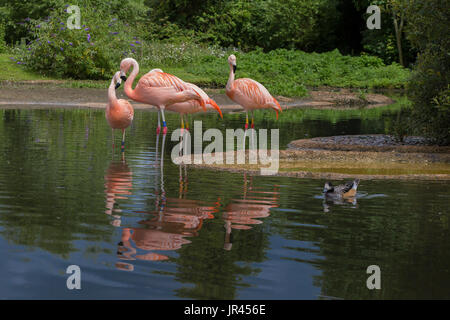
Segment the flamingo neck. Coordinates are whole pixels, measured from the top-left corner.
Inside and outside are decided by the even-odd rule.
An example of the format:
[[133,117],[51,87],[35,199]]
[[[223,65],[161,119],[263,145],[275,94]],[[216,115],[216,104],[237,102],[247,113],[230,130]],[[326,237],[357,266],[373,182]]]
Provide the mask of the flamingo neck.
[[136,60],[133,59],[132,64],[132,66],[133,68],[131,73],[127,80],[125,81],[124,88],[126,95],[132,99],[134,99],[134,90],[132,89],[132,85],[136,77],[139,72],[139,66]]
[[228,81],[226,86],[226,90],[231,90],[232,88],[233,82],[234,84],[234,80],[235,74],[234,76],[233,66],[230,64],[229,63],[230,68],[230,72]]
[[117,103],[118,102],[115,91],[115,77],[113,77],[113,78],[110,85],[108,89],[108,101],[110,102],[108,105],[108,107],[114,107]]

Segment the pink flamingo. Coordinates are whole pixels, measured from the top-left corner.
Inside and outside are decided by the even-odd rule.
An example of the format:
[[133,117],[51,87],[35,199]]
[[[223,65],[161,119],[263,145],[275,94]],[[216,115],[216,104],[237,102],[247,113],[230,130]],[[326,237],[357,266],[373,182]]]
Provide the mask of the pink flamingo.
[[120,85],[121,80],[120,77],[120,72],[116,72],[112,79],[111,83],[108,90],[108,99],[109,101],[106,110],[105,115],[108,123],[112,129],[112,143],[114,148],[114,129],[122,129],[122,146],[121,144],[122,151],[124,151],[125,137],[125,129],[129,127],[133,120],[134,114],[134,110],[130,103],[126,100],[122,99],[117,99],[115,91]]
[[243,107],[246,113],[246,120],[245,129],[248,130],[248,111],[252,111],[252,121],[251,128],[254,128],[253,110],[258,109],[273,108],[276,112],[277,118],[278,120],[278,111],[282,111],[282,108],[275,98],[273,98],[267,89],[263,85],[256,81],[248,78],[234,79],[236,68],[236,59],[235,55],[231,55],[228,57],[228,61],[230,68],[230,72],[228,81],[226,87],[226,93],[229,98]]
[[[177,103],[167,106],[167,110],[179,113],[181,120],[181,128],[184,129],[184,116],[190,114],[196,113],[202,111],[202,107],[197,100],[188,100],[188,101]],[[199,93],[202,98],[206,103],[206,105],[217,110],[221,118],[223,117],[221,110],[214,100],[209,97],[202,89],[195,85],[190,83],[185,83],[197,93]],[[186,120],[186,129],[189,130],[188,124]]]
[[[132,58],[126,58],[120,63],[121,79],[125,81],[124,90],[128,97],[136,101],[156,106],[161,113],[163,124],[163,134],[167,134],[167,127],[164,115],[164,109],[171,104],[182,102],[189,100],[197,100],[206,112],[206,104],[202,97],[179,78],[170,74],[162,72],[160,69],[154,69],[140,78],[138,83],[134,89],[132,89],[132,84],[139,72],[139,66],[136,60]],[[160,131],[160,116],[158,112],[158,122],[157,135]],[[132,65],[133,68],[128,79],[126,78],[126,74]]]

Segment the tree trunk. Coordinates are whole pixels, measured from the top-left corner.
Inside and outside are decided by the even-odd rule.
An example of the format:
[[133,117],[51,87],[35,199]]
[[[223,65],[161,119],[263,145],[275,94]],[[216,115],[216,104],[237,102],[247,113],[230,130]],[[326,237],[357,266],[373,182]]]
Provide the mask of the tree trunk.
[[396,12],[393,13],[394,17],[394,24],[396,39],[397,46],[399,57],[399,62],[403,67],[404,65],[401,40],[403,26],[404,22],[403,15],[401,15],[400,20],[400,27],[398,24],[397,17],[395,13]]

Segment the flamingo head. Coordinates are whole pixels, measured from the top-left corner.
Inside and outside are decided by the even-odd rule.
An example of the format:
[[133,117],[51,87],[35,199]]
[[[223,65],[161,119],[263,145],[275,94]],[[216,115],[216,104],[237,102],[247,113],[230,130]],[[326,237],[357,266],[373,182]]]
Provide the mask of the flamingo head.
[[135,60],[132,58],[126,58],[122,60],[120,64],[120,78],[124,81],[126,81],[127,78],[126,75],[132,65],[134,64]]
[[235,73],[237,68],[236,63],[236,56],[233,54],[228,57],[228,61],[229,65],[233,68],[233,73]]
[[115,89],[118,89],[120,87],[121,83],[121,78],[120,76],[121,72],[119,71],[117,71],[114,76],[113,79],[113,80],[115,84]]

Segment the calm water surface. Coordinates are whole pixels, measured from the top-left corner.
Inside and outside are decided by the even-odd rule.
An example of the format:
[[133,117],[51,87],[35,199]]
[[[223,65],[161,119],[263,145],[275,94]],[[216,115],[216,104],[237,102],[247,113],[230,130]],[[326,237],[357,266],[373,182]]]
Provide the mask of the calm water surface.
[[[0,251],[0,298],[129,299],[360,299],[450,298],[449,184],[445,182],[399,181],[361,181],[357,201],[337,203],[325,201],[321,194],[324,180],[262,177],[181,167],[171,163],[170,152],[176,142],[166,141],[163,165],[156,151],[156,112],[136,111],[134,126],[128,130],[125,157],[121,159],[120,150],[111,148],[111,132],[105,121],[103,110],[0,110]],[[257,127],[281,128],[280,146],[297,138],[341,134],[382,133],[392,114],[380,113],[365,118],[331,114],[318,115],[291,110],[282,114],[283,120],[275,123],[273,114],[263,112],[256,122]],[[204,127],[241,128],[244,120],[244,114],[227,114],[224,121],[218,121],[216,114],[199,115]],[[374,264],[381,267],[383,289],[371,291],[366,288],[367,267]],[[82,290],[68,290],[66,268],[73,264],[80,266],[82,273]],[[176,115],[168,115],[169,130],[179,125]],[[117,132],[116,145],[121,141]]]

